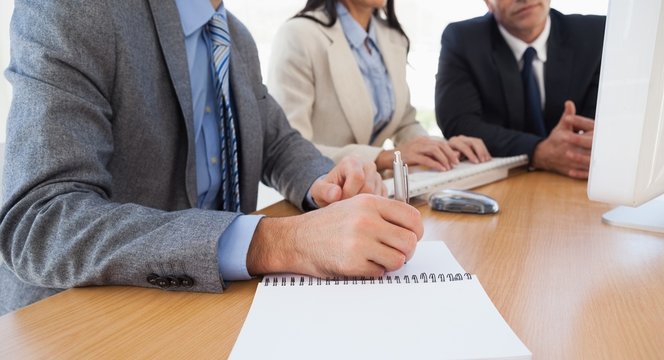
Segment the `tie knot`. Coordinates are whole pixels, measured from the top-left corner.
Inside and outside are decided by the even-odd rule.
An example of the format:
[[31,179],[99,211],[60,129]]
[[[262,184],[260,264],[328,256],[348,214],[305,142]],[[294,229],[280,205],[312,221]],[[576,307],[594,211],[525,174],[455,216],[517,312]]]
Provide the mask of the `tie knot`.
[[528,66],[533,63],[532,62],[534,58],[537,54],[537,51],[532,47],[528,47],[524,53],[523,56],[524,66]]
[[208,29],[210,36],[210,38],[213,44],[226,46],[230,46],[230,36],[229,36],[227,20],[225,14],[220,13],[216,13],[211,19],[208,23]]

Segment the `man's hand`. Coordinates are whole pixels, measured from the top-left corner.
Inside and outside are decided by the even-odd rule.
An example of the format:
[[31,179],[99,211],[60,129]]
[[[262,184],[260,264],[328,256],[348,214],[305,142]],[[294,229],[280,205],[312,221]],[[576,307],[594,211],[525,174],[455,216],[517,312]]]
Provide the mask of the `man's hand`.
[[263,218],[258,225],[250,246],[247,258],[247,269],[251,275],[290,272],[322,277],[343,276],[381,276],[387,271],[392,271],[402,267],[405,262],[413,256],[417,242],[423,236],[423,226],[420,214],[416,209],[405,203],[373,195],[363,194],[333,204],[324,208],[297,216],[282,218]]
[[537,168],[554,171],[574,178],[587,179],[589,173],[590,157],[594,125],[594,120],[582,116],[576,115],[575,104],[571,101],[565,101],[565,110],[559,122],[548,137],[537,145],[534,151],[532,165]]
[[382,181],[381,175],[377,173],[375,164],[371,162],[365,162],[354,156],[344,157],[325,177],[314,182],[310,189],[312,197],[318,206],[322,208],[332,203],[363,193],[374,194],[384,196],[387,194],[387,190]]

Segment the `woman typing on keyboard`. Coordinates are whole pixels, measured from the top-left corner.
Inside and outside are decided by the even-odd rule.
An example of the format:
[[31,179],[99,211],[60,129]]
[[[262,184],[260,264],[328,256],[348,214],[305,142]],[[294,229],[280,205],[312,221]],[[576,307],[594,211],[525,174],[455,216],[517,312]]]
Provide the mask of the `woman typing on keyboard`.
[[384,140],[391,139],[407,165],[421,165],[437,170],[448,170],[458,164],[461,156],[476,164],[491,159],[482,139],[459,136],[446,140],[430,136],[415,118],[416,111],[410,103],[410,94],[406,79],[406,70],[409,41],[395,15],[393,0],[309,0],[301,11],[281,27],[274,40],[268,78],[269,90],[283,108],[291,124],[306,138],[313,142],[322,153],[337,161],[347,155],[355,155],[375,163],[379,171],[391,168],[395,151],[382,148]]

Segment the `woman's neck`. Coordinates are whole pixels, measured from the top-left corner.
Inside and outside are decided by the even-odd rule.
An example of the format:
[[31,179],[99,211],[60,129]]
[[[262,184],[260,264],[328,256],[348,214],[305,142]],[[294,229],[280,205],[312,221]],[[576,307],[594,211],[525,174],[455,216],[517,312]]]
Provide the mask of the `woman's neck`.
[[373,13],[375,9],[369,6],[363,6],[355,4],[353,1],[347,0],[339,0],[348,10],[350,14],[364,29],[368,31],[369,26]]

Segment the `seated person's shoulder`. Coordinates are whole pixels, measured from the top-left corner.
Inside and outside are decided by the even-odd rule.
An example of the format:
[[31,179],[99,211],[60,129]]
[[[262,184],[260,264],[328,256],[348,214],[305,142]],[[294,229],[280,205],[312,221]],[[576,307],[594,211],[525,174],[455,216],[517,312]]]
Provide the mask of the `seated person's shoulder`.
[[551,8],[551,17],[557,17],[561,24],[566,30],[574,32],[574,36],[597,36],[597,34],[603,35],[606,21],[606,17],[601,15],[587,15],[573,14],[565,15]]
[[302,39],[306,39],[320,37],[323,33],[325,26],[313,19],[321,21],[323,23],[327,23],[327,19],[322,15],[317,12],[306,13],[306,16],[297,16],[289,19],[284,23],[282,24],[277,33],[277,36],[283,36],[288,35],[288,36]]
[[483,16],[457,22],[451,23],[445,27],[441,40],[449,46],[471,46],[471,44],[477,44],[478,41],[486,41],[491,38],[492,26],[495,22],[492,15],[488,14]]
[[377,26],[386,30],[389,35],[390,41],[397,44],[405,49],[409,46],[409,42],[405,35],[390,27],[386,20],[382,18],[377,18]]
[[569,45],[582,53],[593,54],[597,54],[601,53],[605,29],[606,17],[597,15],[582,15],[576,14],[564,15],[552,9],[551,14],[552,20],[554,16],[560,25],[564,39]]

